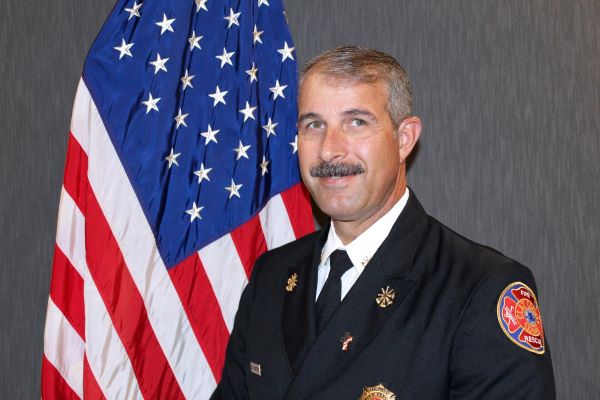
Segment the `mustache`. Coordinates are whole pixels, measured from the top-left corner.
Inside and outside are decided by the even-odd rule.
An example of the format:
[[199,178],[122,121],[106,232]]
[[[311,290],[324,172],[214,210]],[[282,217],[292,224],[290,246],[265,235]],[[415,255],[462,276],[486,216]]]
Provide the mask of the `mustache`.
[[353,175],[358,175],[366,172],[363,166],[358,164],[338,163],[322,163],[322,164],[311,168],[309,171],[312,177],[324,177],[328,178],[333,177],[341,177]]

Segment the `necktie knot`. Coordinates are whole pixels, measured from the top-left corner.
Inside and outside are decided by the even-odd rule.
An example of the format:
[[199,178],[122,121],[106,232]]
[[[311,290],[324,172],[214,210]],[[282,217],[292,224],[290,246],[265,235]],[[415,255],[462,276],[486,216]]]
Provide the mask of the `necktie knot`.
[[349,269],[353,266],[352,262],[349,257],[346,251],[338,249],[331,253],[329,260],[330,260],[330,268],[329,277],[338,279]]

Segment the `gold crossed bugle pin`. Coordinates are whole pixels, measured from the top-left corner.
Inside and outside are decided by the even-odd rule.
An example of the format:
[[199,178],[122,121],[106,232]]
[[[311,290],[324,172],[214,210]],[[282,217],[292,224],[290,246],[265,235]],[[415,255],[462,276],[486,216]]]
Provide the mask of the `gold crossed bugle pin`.
[[298,280],[298,274],[296,273],[294,273],[288,278],[286,287],[285,288],[287,292],[292,292],[295,288],[297,286]]

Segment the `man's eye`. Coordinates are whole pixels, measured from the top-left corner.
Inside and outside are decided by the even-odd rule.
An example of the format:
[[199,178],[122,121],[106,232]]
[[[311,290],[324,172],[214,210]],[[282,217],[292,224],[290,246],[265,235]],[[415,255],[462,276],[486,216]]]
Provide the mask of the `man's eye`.
[[351,125],[353,127],[359,127],[367,125],[367,122],[361,119],[357,118],[353,119],[352,118]]
[[321,121],[311,121],[307,126],[307,128],[312,129],[320,129],[324,126],[323,125]]

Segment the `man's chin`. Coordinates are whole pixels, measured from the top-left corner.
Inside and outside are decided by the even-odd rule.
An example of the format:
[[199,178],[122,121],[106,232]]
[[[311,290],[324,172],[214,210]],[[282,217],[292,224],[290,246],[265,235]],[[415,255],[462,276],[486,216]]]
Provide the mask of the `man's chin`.
[[350,204],[337,202],[333,200],[328,201],[324,198],[323,202],[315,201],[319,207],[321,211],[335,221],[348,222],[352,221],[356,219],[356,208]]

